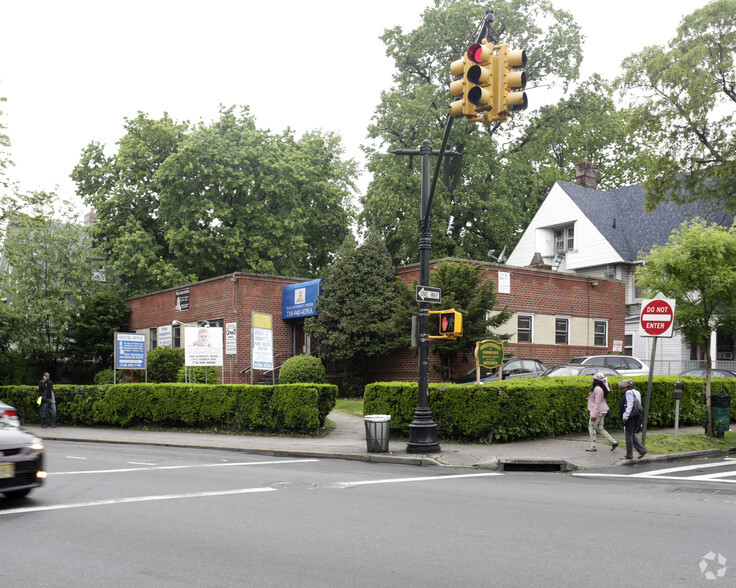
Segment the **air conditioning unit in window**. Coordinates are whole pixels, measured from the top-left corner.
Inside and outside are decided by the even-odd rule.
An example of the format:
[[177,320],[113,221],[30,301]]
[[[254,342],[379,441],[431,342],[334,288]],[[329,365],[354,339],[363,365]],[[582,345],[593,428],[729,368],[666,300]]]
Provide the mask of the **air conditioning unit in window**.
[[733,360],[733,352],[727,351],[723,351],[725,352],[717,352],[717,360],[725,360],[723,361]]

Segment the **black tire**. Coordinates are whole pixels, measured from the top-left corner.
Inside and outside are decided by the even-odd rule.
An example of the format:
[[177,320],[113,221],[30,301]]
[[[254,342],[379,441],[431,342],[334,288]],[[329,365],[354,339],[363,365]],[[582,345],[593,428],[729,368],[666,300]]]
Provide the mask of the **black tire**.
[[11,491],[3,492],[7,499],[19,499],[23,498],[28,495],[31,490],[32,489],[28,488],[27,489]]

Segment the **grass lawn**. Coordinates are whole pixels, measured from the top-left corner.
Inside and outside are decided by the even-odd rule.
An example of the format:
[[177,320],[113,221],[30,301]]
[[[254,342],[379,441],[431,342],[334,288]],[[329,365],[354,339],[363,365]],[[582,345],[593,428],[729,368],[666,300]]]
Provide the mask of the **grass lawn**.
[[[723,438],[710,438],[703,434],[678,435],[678,439],[676,442],[673,435],[653,435],[647,434],[645,445],[648,451],[653,454],[665,454],[706,450],[711,449],[727,450],[736,447],[736,431],[732,432],[725,432]],[[625,444],[625,439],[617,439],[623,448]]]
[[363,416],[363,399],[343,398],[338,398],[334,410],[340,412],[362,416]]

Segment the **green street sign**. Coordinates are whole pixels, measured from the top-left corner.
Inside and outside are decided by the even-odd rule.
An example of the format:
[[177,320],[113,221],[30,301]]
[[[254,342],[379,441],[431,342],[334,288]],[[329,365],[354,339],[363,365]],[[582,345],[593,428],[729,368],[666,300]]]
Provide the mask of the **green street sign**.
[[485,340],[476,343],[475,355],[477,364],[482,367],[491,368],[502,365],[504,354],[503,346],[502,342],[495,340]]

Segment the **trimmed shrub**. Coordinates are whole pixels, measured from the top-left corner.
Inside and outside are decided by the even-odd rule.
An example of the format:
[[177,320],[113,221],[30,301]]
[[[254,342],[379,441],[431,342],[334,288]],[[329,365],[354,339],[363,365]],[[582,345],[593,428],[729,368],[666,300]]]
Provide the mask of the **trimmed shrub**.
[[184,351],[168,347],[158,347],[148,352],[147,357],[148,381],[152,383],[157,383],[176,382],[179,371],[184,365]]
[[282,365],[279,374],[279,382],[283,384],[308,383],[326,383],[326,371],[320,358],[310,355],[297,355],[286,360]]

